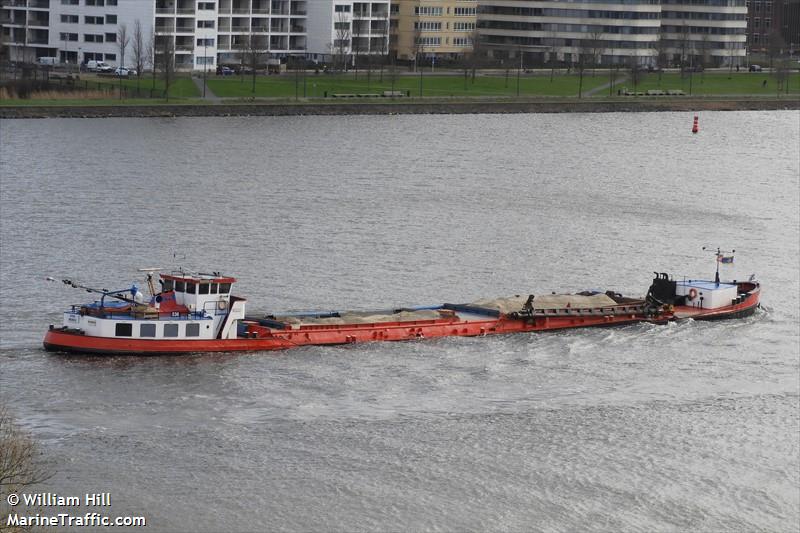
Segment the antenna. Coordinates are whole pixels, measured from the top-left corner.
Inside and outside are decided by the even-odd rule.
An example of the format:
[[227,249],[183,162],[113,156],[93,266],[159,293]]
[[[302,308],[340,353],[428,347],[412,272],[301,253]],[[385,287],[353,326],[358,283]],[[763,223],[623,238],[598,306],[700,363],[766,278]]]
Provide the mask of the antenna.
[[715,275],[715,282],[718,286],[720,283],[719,270],[719,266],[721,262],[732,262],[732,255],[728,257],[730,257],[730,261],[724,261],[729,258],[723,254],[731,254],[735,253],[735,248],[729,251],[723,250],[718,246],[715,251],[712,247],[703,246],[702,249],[705,251],[713,252],[715,255],[716,272]]

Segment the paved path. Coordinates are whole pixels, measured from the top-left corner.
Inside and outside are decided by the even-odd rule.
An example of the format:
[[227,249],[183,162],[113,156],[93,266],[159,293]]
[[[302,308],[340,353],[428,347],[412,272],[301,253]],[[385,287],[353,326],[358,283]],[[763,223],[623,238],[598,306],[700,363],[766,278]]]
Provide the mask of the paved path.
[[[609,82],[585,92],[583,96],[593,96],[604,91],[607,91],[611,85],[611,82]],[[614,81],[615,86],[627,81],[628,77],[625,75],[621,75],[616,77]]]
[[[217,103],[221,102],[222,98],[215,95],[211,89],[206,84],[205,99]],[[196,76],[192,76],[192,80],[195,84],[199,91],[202,97],[203,92],[203,88],[204,82],[202,78]]]

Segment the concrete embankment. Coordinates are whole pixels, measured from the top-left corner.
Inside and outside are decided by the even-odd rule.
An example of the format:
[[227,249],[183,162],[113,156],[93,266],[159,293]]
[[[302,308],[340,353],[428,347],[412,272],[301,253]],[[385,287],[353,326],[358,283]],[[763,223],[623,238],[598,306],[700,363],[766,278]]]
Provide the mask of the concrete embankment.
[[91,118],[114,117],[159,117],[260,116],[428,114],[471,114],[593,112],[726,111],[747,110],[800,110],[800,98],[794,97],[772,99],[736,98],[657,98],[593,100],[561,99],[541,100],[407,101],[335,101],[291,103],[261,102],[199,104],[115,105],[76,105],[62,106],[44,105],[40,106],[26,105],[22,106],[0,105],[0,118]]

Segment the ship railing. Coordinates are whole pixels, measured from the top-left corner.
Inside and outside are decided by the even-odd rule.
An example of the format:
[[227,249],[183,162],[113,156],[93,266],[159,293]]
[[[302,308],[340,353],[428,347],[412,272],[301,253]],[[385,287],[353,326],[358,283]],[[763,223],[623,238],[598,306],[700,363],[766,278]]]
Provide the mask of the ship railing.
[[103,319],[126,320],[161,320],[165,321],[174,320],[213,320],[213,316],[204,311],[195,311],[189,312],[152,310],[132,311],[128,309],[117,311],[110,311],[107,309],[100,311],[95,308],[88,308],[81,304],[74,304],[68,312],[72,314],[79,314]]

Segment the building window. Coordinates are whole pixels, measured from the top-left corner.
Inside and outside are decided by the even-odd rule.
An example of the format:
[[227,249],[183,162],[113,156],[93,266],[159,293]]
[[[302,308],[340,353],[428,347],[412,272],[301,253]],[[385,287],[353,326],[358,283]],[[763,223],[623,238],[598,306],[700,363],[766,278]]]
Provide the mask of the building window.
[[117,22],[117,16],[112,14],[110,15],[106,15],[105,19],[105,23],[108,24],[116,24]]
[[61,22],[64,23],[79,23],[79,16],[77,15],[68,15],[62,14],[60,17]]
[[442,7],[424,6],[416,6],[414,12],[415,16],[442,16]]
[[441,31],[442,23],[440,22],[422,21],[414,22],[414,29],[421,31]]
[[350,5],[335,5],[335,9],[334,7],[335,12],[340,13],[348,13],[352,10]]
[[64,5],[79,5],[79,0],[61,0],[61,4]]
[[117,0],[106,0],[105,4],[107,5],[105,6],[117,6]]
[[349,31],[350,29],[350,22],[334,22],[334,28],[335,30],[344,31]]
[[201,10],[214,10],[215,8],[215,3],[213,2],[199,2],[198,5],[198,9]]
[[765,29],[769,29],[771,25],[771,18],[765,18],[764,21],[764,27]]
[[85,5],[88,6],[103,6],[105,5],[104,0],[85,0]]
[[200,323],[186,323],[186,337],[198,337],[200,330]]
[[164,337],[178,337],[178,324],[165,324],[164,327]]
[[117,35],[114,33],[106,33],[105,36],[105,41],[108,42],[116,42]]
[[455,16],[476,16],[476,7],[455,7],[454,12]]
[[215,26],[215,21],[211,20],[198,20],[197,23],[197,28],[214,28]]
[[105,59],[111,61],[116,61],[116,54],[112,53],[108,53],[106,54],[105,55]]
[[427,46],[436,47],[441,45],[441,37],[420,37],[415,39],[415,43],[420,46]]
[[91,42],[100,43],[104,42],[102,34],[98,35],[92,34],[84,34],[84,42]]
[[454,37],[453,40],[453,45],[456,46],[471,46],[472,44],[472,39],[468,37]]
[[78,41],[78,34],[76,33],[61,33],[59,34],[61,42],[62,41]]
[[453,27],[454,31],[473,31],[475,28],[475,23],[471,22],[455,22]]
[[[213,60],[213,56],[199,56],[195,59],[197,60],[196,64],[199,65],[213,65],[214,61]],[[204,286],[201,286],[201,290],[202,288]]]
[[215,40],[212,38],[207,38],[205,39],[197,39],[196,42],[198,47],[210,46],[213,47],[214,45]]
[[132,337],[132,323],[117,323],[115,326],[115,336],[122,337]]
[[100,16],[85,16],[83,21],[87,24],[93,24],[100,25],[104,24],[104,17]]
[[156,324],[140,324],[140,337],[156,337]]

